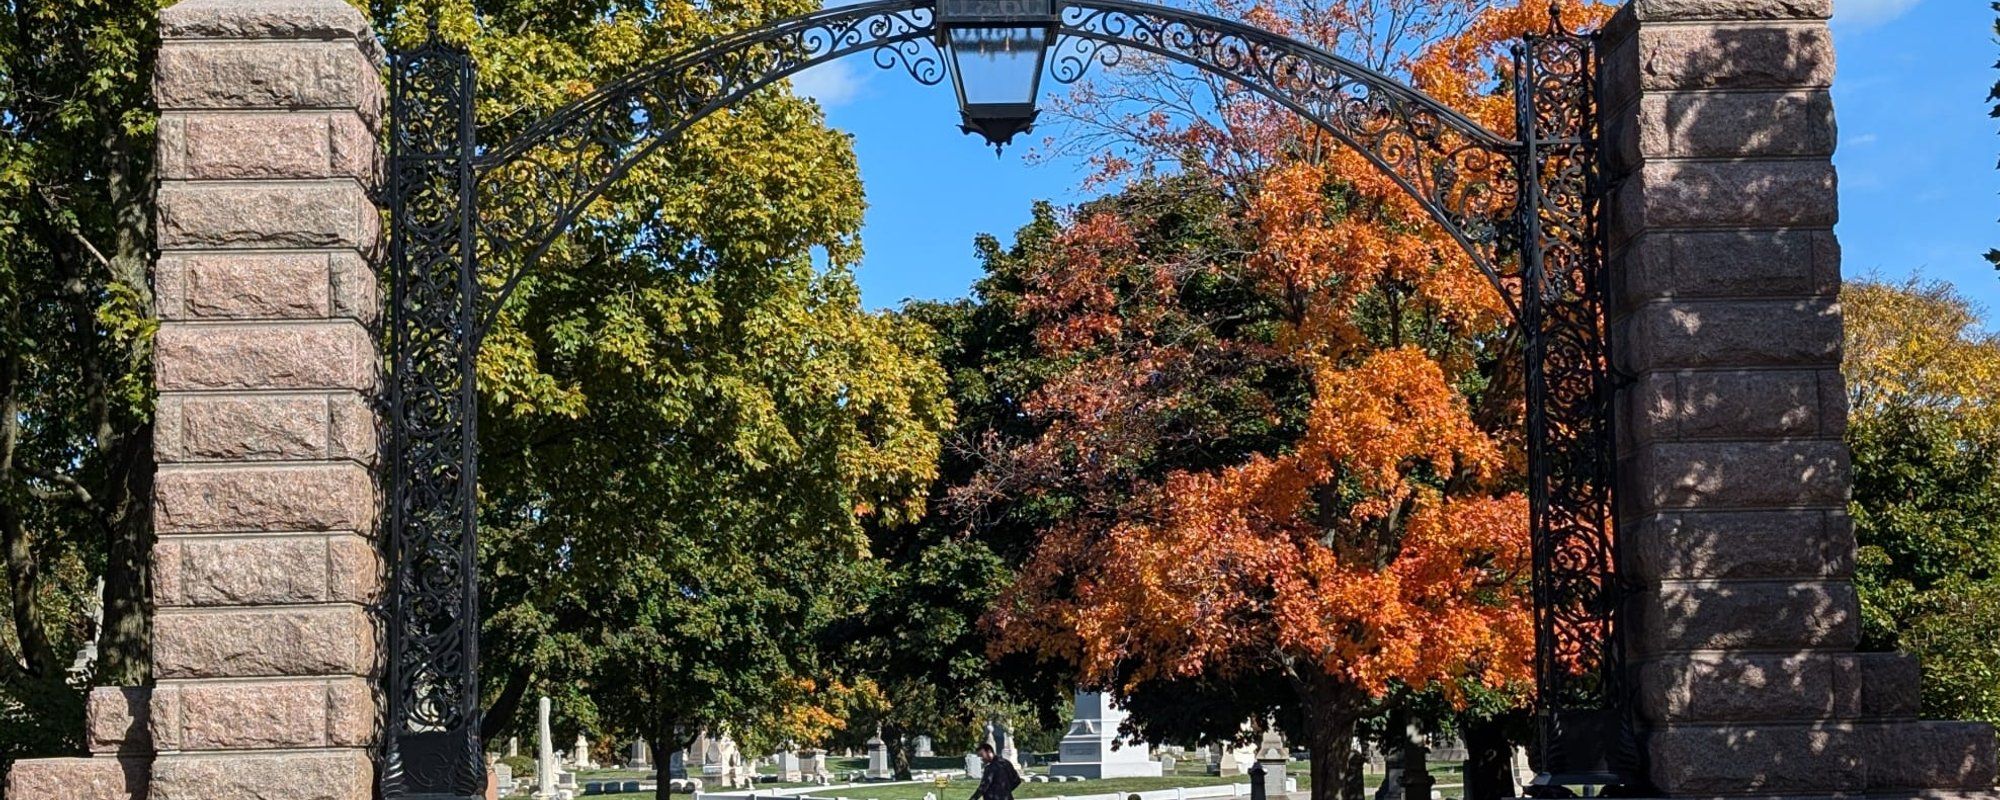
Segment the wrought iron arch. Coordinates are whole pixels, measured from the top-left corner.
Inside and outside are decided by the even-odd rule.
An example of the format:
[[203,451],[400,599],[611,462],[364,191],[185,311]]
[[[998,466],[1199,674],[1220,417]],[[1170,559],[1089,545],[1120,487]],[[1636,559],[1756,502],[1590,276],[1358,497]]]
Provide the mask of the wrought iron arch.
[[[508,295],[597,198],[691,125],[798,71],[859,53],[930,86],[950,75],[937,41],[937,0],[876,0],[771,22],[650,64],[553,113],[497,147],[482,147],[473,110],[477,70],[464,50],[435,41],[391,58],[391,205],[388,560],[390,565],[388,700],[382,782],[384,797],[471,797],[484,792],[477,684],[476,396],[472,366],[481,339]],[[1541,770],[1552,794],[1564,785],[1632,783],[1642,773],[1617,617],[1623,591],[1613,526],[1612,372],[1607,341],[1595,36],[1551,28],[1516,45],[1513,81],[1517,136],[1497,134],[1408,84],[1304,42],[1242,23],[1133,0],[1058,0],[1049,74],[1071,84],[1097,66],[1117,65],[1128,48],[1218,74],[1288,108],[1371,162],[1413,198],[1465,250],[1512,311],[1525,356]],[[505,267],[490,298],[481,295],[481,263]]]

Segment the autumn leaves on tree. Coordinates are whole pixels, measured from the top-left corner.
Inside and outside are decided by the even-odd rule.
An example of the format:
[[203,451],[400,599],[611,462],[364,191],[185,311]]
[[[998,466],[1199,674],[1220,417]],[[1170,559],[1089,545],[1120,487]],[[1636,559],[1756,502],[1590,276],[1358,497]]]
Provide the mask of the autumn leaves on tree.
[[[1397,684],[1459,700],[1468,689],[1516,690],[1530,678],[1529,545],[1522,474],[1518,351],[1502,297],[1451,237],[1363,155],[1247,92],[1143,64],[1138,71],[1086,89],[1059,112],[1095,135],[1101,180],[1132,180],[1130,189],[1078,209],[1053,236],[1026,240],[1011,256],[1022,314],[1050,373],[1023,404],[1042,429],[1027,439],[988,442],[989,469],[954,497],[958,508],[983,508],[1017,496],[1062,498],[1018,581],[990,618],[1001,653],[1028,651],[1078,664],[1083,681],[1134,693],[1165,683],[1256,675],[1279,678],[1291,689],[1306,743],[1316,754],[1346,753],[1357,721]],[[1282,4],[1223,10],[1349,53],[1357,49],[1493,130],[1512,130],[1502,44],[1548,25],[1546,5],[1479,10],[1482,3],[1410,0],[1392,3]],[[1314,793],[1327,797],[1343,783],[1344,758],[1314,759]],[[1567,3],[1569,21],[1590,24],[1606,9]],[[1209,91],[1219,111],[1178,115]],[[1386,24],[1414,40],[1382,41]],[[1186,198],[1192,192],[1219,198],[1205,208]]]

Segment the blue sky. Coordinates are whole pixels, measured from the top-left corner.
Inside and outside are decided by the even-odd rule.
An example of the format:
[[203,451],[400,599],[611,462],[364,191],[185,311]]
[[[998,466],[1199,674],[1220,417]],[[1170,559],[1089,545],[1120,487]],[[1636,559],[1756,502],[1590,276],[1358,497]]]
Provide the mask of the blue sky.
[[[2000,279],[1980,255],[2000,244],[2000,173],[1994,169],[2000,148],[1995,121],[1987,117],[1984,96],[1998,74],[1991,68],[2000,51],[1991,38],[1993,15],[1984,0],[1836,0],[1834,29],[1838,58],[1835,100],[1839,124],[1840,234],[1846,275],[1897,278],[1914,272],[1951,281],[1986,308],[1990,328],[2000,321]],[[833,125],[853,134],[870,205],[863,233],[867,254],[858,274],[869,307],[894,306],[906,298],[963,297],[980,272],[970,244],[975,234],[988,231],[1006,238],[1027,219],[1034,199],[1073,202],[1081,170],[1073,161],[1030,165],[1022,159],[1029,147],[1011,147],[1000,158],[979,139],[959,133],[950,86],[923,87],[899,71],[878,71],[868,59],[852,58],[802,74],[797,90],[821,100]]]

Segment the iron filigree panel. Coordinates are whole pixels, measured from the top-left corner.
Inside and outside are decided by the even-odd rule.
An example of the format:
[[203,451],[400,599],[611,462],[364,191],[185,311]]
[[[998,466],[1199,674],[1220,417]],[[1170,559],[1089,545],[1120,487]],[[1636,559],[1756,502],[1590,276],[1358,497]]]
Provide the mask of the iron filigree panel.
[[391,149],[388,189],[391,211],[387,464],[389,472],[387,558],[390,565],[388,695],[382,787],[386,797],[475,797],[485,792],[485,769],[478,738],[476,554],[475,529],[476,421],[473,327],[477,306],[473,153],[475,149],[473,63],[463,50],[436,42],[393,57],[391,65]]
[[1537,693],[1544,792],[1559,794],[1555,786],[1625,783],[1639,775],[1639,753],[1628,694],[1619,612],[1624,596],[1614,527],[1615,437],[1612,418],[1614,386],[1606,313],[1607,284],[1595,37],[1567,32],[1553,16],[1548,34],[1528,36],[1515,50],[1517,124],[1521,139],[1521,199],[1515,212],[1522,225],[1522,328],[1526,334],[1528,463],[1534,567]]

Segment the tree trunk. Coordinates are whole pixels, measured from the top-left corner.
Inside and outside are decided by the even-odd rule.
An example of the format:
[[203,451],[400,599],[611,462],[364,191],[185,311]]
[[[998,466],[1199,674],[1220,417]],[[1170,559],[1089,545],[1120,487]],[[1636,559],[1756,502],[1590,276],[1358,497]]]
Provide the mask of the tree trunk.
[[1416,715],[1405,712],[1403,716],[1402,737],[1399,748],[1403,767],[1402,780],[1405,800],[1429,800],[1436,781],[1427,770],[1427,755],[1428,751]]
[[910,745],[903,726],[893,722],[886,722],[883,727],[883,735],[889,748],[892,769],[896,780],[908,781],[912,779],[912,759]]
[[670,773],[672,753],[676,751],[670,748],[668,736],[656,732],[645,737],[648,746],[652,751],[654,767],[658,776],[654,796],[655,800],[671,800],[671,778]]
[[1352,748],[1356,725],[1368,697],[1361,689],[1330,676],[1316,674],[1306,678],[1294,680],[1294,688],[1300,699],[1305,724],[1304,739],[1310,751],[1311,800],[1338,800],[1354,766],[1348,756]]
[[151,518],[150,503],[154,471],[151,424],[144,424],[122,434],[113,462],[115,479],[105,505],[113,510],[113,520],[108,524],[103,599],[103,622],[98,641],[97,685],[138,686],[150,683],[151,553],[155,539]]
[[1467,719],[1462,726],[1464,743],[1468,752],[1468,761],[1465,767],[1465,788],[1467,800],[1494,800],[1516,796],[1511,760],[1511,747],[1506,736],[1504,721],[1492,718]]
[[524,668],[508,673],[501,689],[482,718],[480,735],[483,741],[495,739],[510,727],[524,700],[532,678],[530,671]]

